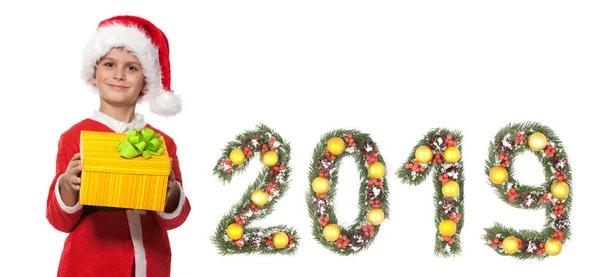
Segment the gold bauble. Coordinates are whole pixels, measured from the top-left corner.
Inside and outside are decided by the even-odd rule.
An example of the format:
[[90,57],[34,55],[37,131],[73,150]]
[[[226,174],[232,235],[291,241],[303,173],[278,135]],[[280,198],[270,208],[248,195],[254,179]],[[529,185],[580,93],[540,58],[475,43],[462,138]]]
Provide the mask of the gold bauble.
[[456,197],[459,193],[460,189],[459,184],[454,181],[448,181],[442,185],[442,194],[447,198],[452,198]]
[[260,207],[264,206],[268,200],[268,194],[263,190],[257,190],[252,193],[251,198],[252,202],[256,205]]
[[562,200],[568,196],[569,192],[569,188],[567,184],[567,183],[560,181],[555,183],[551,186],[551,193],[553,197]]
[[229,225],[227,229],[227,234],[232,240],[236,240],[242,237],[244,232],[243,227],[238,224],[234,223],[233,223]]
[[549,238],[544,244],[544,249],[548,255],[553,256],[557,255],[561,252],[562,248],[562,244],[561,241],[555,238]]
[[373,208],[369,210],[367,214],[367,221],[372,225],[379,225],[384,221],[385,217],[384,211],[379,208]]
[[341,231],[338,225],[333,223],[329,223],[331,224],[326,225],[323,230],[323,235],[326,240],[331,242],[336,240],[340,237]]
[[427,164],[428,163],[432,160],[433,156],[433,153],[430,147],[424,145],[419,147],[418,147],[415,152],[415,157],[419,163],[423,164]]
[[313,180],[312,184],[312,188],[315,193],[319,194],[323,194],[327,192],[330,188],[330,183],[328,179],[324,177],[317,177]]
[[444,236],[451,236],[455,234],[456,230],[457,227],[455,222],[453,220],[447,219],[440,222],[439,227],[439,229],[438,227],[440,234],[442,234]]
[[244,162],[246,158],[245,154],[244,153],[241,149],[234,149],[230,154],[230,159],[232,163],[238,165]]
[[461,156],[460,150],[456,147],[455,147],[451,146],[453,147],[448,147],[444,152],[443,156],[445,161],[449,163],[454,163],[458,162]]
[[500,185],[502,184],[506,181],[508,177],[508,174],[507,169],[501,166],[497,166],[490,169],[489,176],[493,184]]
[[273,151],[268,151],[263,154],[262,159],[263,164],[268,167],[271,167],[277,164],[278,160],[278,154]]
[[288,235],[284,232],[278,232],[273,235],[273,237],[272,242],[274,247],[278,248],[279,249],[286,247],[289,241],[289,239]]
[[532,150],[537,151],[539,151],[544,150],[547,144],[547,139],[545,135],[541,133],[534,133],[529,137],[528,142],[529,145]]
[[511,255],[519,250],[519,243],[518,239],[513,236],[508,236],[510,237],[506,237],[502,242],[502,247],[504,251],[505,252],[510,255]]
[[385,172],[385,167],[382,163],[378,162],[373,162],[375,163],[370,164],[368,168],[368,174],[369,174],[371,178],[378,179],[384,176]]
[[338,155],[342,154],[345,150],[346,145],[343,139],[339,137],[334,137],[329,140],[327,145],[328,151],[332,154],[337,156]]

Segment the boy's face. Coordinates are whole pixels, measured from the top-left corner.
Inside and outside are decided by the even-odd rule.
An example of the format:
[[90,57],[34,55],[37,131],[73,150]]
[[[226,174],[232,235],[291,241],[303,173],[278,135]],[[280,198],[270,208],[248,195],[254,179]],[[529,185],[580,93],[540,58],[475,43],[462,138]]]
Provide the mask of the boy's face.
[[98,63],[95,76],[90,82],[97,87],[102,101],[111,106],[116,107],[123,106],[128,107],[136,104],[136,100],[141,93],[145,92],[144,83],[144,78],[141,65],[137,57],[125,50],[120,48],[113,48],[110,52],[105,55]]

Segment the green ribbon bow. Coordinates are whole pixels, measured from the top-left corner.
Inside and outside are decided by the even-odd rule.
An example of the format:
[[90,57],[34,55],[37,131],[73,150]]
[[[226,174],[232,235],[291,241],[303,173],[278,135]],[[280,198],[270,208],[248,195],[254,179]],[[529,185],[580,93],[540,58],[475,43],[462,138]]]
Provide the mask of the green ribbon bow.
[[115,150],[120,152],[120,156],[129,159],[142,155],[144,158],[149,159],[154,155],[159,156],[164,152],[165,148],[162,146],[164,142],[163,138],[152,130],[145,127],[140,130],[136,128],[127,132],[127,140],[121,142],[115,146]]

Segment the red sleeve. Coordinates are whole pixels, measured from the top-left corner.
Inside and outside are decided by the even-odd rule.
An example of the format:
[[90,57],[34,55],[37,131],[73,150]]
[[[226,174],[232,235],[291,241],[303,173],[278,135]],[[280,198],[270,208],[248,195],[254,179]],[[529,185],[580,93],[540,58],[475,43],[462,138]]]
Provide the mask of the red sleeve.
[[61,197],[59,192],[58,181],[61,176],[65,171],[73,155],[77,153],[79,149],[78,142],[73,138],[63,134],[60,138],[58,145],[58,151],[56,161],[56,169],[55,176],[50,186],[47,202],[46,216],[50,224],[56,229],[63,232],[71,232],[75,226],[79,221],[83,212],[82,206],[78,203],[72,207],[66,206]]
[[179,203],[176,209],[172,213],[158,212],[154,212],[152,213],[155,219],[159,226],[166,230],[174,229],[182,225],[186,220],[191,210],[191,207],[188,199],[184,192],[183,185],[179,163],[177,155],[177,146],[173,141],[168,149],[169,154],[172,159],[172,167],[177,181],[179,185],[180,192],[180,196]]

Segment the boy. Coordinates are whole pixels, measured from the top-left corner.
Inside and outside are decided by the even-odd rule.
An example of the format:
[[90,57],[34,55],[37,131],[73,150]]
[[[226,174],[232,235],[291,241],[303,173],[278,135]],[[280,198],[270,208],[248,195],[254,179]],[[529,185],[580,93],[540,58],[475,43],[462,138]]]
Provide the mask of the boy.
[[[118,16],[102,21],[86,47],[83,60],[83,78],[99,93],[100,107],[91,117],[81,121],[62,134],[59,141],[56,163],[56,173],[49,190],[46,216],[51,225],[58,230],[69,234],[65,242],[58,270],[58,276],[116,276],[161,277],[170,276],[171,252],[167,231],[178,227],[184,223],[191,209],[190,204],[184,193],[176,146],[172,138],[144,122],[143,115],[134,112],[138,101],[149,101],[151,112],[164,116],[173,116],[181,112],[181,99],[170,90],[169,48],[167,39],[163,32],[147,20],[132,16]],[[79,152],[80,131],[85,130],[125,133],[129,130],[144,127],[151,129],[163,136],[172,162],[167,193],[165,212],[149,212],[79,205],[81,162]]]

